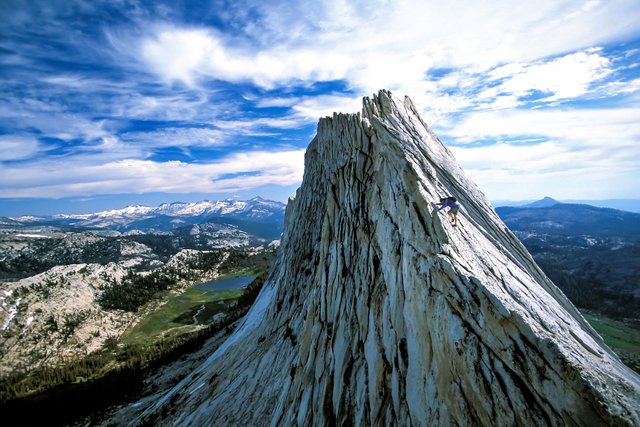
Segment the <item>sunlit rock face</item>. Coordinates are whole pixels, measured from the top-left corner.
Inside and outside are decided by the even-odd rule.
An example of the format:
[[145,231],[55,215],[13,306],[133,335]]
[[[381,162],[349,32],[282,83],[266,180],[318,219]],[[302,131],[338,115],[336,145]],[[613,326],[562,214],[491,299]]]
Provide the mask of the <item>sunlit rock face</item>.
[[[306,152],[304,181],[286,211],[286,224],[279,254],[268,281],[244,322],[220,348],[137,421],[171,425],[400,425],[404,426],[441,425],[640,425],[640,379],[617,359],[559,290],[545,276],[522,245],[503,224],[482,192],[467,178],[447,148],[423,122],[410,99],[398,100],[385,90],[372,98],[364,98],[363,114],[337,114],[319,121],[317,134]],[[454,228],[433,203],[447,195],[455,195],[461,203],[460,224]]]

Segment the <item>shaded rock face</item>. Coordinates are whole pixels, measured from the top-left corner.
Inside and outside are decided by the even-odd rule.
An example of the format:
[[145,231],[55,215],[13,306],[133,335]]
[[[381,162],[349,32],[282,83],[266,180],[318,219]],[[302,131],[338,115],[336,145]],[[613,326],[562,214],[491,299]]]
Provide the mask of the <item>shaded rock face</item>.
[[[285,231],[276,263],[263,290],[241,326],[207,360],[137,420],[172,425],[458,425],[640,425],[640,379],[617,359],[559,290],[544,275],[518,240],[508,231],[477,187],[465,176],[449,151],[426,126],[408,97],[402,102],[383,90],[376,97],[364,99],[363,114],[337,114],[319,121],[318,133],[306,152],[304,182],[287,208]],[[433,203],[452,193],[462,204],[459,227],[453,227]]]

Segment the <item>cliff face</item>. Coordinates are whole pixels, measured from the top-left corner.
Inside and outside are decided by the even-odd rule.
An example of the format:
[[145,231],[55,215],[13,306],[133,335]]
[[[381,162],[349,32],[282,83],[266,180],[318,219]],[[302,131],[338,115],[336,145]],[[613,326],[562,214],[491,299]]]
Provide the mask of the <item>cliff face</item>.
[[[384,90],[376,96],[364,99],[363,114],[337,114],[319,121],[318,133],[306,152],[304,182],[287,208],[285,231],[276,264],[256,303],[235,333],[190,375],[144,413],[139,421],[181,425],[344,425],[640,425],[640,379],[616,358],[559,290],[544,275],[518,240],[509,232],[478,188],[466,177],[451,154],[420,118],[410,99],[400,101]],[[452,193],[462,204],[459,227],[452,227],[443,211],[437,213],[433,203]]]

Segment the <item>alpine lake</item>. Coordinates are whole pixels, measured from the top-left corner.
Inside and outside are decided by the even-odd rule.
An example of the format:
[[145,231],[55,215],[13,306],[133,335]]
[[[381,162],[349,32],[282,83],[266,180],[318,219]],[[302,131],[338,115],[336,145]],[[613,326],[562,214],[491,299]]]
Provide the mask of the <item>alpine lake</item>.
[[225,276],[209,281],[192,285],[179,295],[171,297],[166,303],[158,307],[130,330],[122,336],[123,342],[138,343],[156,341],[160,339],[192,332],[202,328],[221,318],[243,293],[245,288],[255,279],[256,275],[243,273],[246,275],[237,275]]

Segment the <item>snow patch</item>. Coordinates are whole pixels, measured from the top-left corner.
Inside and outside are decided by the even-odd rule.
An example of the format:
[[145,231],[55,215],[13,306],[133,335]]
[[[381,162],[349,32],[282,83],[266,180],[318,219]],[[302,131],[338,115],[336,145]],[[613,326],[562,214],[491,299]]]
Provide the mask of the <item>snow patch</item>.
[[38,221],[44,219],[41,217],[33,216],[25,215],[27,216],[22,216],[15,218],[10,218],[21,222],[31,222]]
[[10,323],[15,316],[17,312],[17,309],[20,303],[21,298],[17,298],[15,305],[9,309],[8,316],[5,320],[2,327],[2,330],[6,330],[9,327]]

